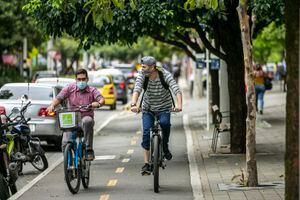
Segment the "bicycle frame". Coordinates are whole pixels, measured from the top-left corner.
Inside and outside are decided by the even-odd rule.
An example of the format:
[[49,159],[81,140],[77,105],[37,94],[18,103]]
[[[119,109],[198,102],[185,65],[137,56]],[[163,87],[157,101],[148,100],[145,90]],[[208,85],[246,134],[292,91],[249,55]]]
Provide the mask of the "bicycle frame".
[[[83,159],[83,151],[82,151],[84,143],[83,142],[83,137],[78,137],[78,131],[76,130],[71,132],[71,138],[68,142],[68,143],[72,143],[74,145],[75,153],[75,168],[78,169],[78,165],[79,163],[78,161]],[[70,167],[72,161],[70,160],[71,156],[69,154],[68,158],[68,167]],[[70,154],[72,152],[67,152]]]

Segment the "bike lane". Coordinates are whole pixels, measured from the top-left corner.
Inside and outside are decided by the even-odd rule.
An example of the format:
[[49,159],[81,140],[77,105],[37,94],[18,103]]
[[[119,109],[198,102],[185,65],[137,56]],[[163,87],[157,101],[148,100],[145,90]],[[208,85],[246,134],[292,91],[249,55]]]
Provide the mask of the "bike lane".
[[[90,187],[86,190],[81,186],[78,194],[73,195],[69,192],[64,179],[62,163],[41,180],[37,182],[34,186],[22,195],[19,199],[50,199],[98,199],[102,200],[117,199],[126,199],[130,200],[147,199],[193,199],[193,195],[190,182],[190,176],[185,136],[181,114],[172,115],[172,130],[170,140],[170,149],[173,154],[173,160],[166,162],[167,166],[165,170],[160,170],[160,193],[156,195],[153,191],[153,176],[140,176],[140,170],[143,164],[142,150],[140,146],[141,140],[141,115],[132,114],[128,112],[122,115],[121,114],[109,123],[101,131],[101,135],[94,137],[94,145],[96,160],[92,162],[91,169],[91,174]],[[95,120],[103,120],[101,117]]]

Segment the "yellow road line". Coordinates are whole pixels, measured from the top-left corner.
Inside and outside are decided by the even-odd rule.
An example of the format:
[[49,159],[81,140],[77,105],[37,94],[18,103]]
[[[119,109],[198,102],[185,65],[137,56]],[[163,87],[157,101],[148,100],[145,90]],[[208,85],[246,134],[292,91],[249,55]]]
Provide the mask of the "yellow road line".
[[141,134],[141,131],[137,131],[136,134],[139,135]]
[[116,185],[118,181],[117,179],[113,179],[109,180],[109,181],[107,185],[109,187],[111,187],[116,186]]
[[124,167],[120,167],[116,169],[115,173],[122,173],[123,172],[125,168]]
[[133,154],[134,150],[133,149],[129,149],[127,152],[127,154]]
[[139,136],[133,136],[132,139],[134,140],[138,140],[139,138]]
[[106,194],[105,195],[101,195],[99,199],[100,200],[109,200],[110,195]]
[[131,145],[136,145],[137,144],[137,140],[132,139],[131,141]]
[[123,163],[128,162],[131,160],[128,158],[126,158],[122,160]]

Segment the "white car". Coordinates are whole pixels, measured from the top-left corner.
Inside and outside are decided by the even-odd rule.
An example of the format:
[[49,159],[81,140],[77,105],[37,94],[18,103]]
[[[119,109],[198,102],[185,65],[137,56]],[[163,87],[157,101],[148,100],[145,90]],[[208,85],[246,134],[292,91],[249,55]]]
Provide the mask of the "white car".
[[69,78],[56,77],[53,77],[49,78],[38,78],[36,81],[36,83],[41,83],[55,85],[59,86],[64,87],[70,84],[71,83],[75,83],[75,79]]
[[[62,132],[59,128],[56,113],[50,113],[46,111],[47,108],[51,103],[53,99],[60,91],[63,87],[52,85],[47,84],[31,83],[10,83],[3,85],[0,89],[0,114],[4,114],[9,115],[14,107],[20,108],[24,105],[30,100],[31,104],[27,109],[25,113],[25,118],[32,118],[28,123],[30,127],[32,136],[37,137],[42,141],[45,141],[49,144],[53,144],[59,148],[61,144]],[[24,100],[23,96],[28,97]]]

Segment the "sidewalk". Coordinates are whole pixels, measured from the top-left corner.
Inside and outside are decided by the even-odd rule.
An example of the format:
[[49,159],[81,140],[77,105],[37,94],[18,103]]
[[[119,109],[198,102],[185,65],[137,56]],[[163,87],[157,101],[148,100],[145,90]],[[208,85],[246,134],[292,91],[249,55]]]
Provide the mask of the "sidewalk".
[[252,200],[271,200],[284,199],[284,163],[285,141],[285,99],[286,93],[280,92],[280,85],[274,85],[273,91],[267,91],[265,95],[265,107],[263,115],[258,115],[257,122],[256,140],[257,146],[257,153],[256,157],[257,161],[258,175],[259,184],[266,183],[273,183],[278,184],[278,188],[272,187],[267,187],[256,189],[249,189],[241,188],[225,190],[220,190],[220,184],[227,186],[236,182],[231,181],[232,177],[241,173],[241,169],[246,167],[245,155],[241,154],[212,154],[210,147],[212,135],[212,126],[210,131],[206,131],[206,98],[198,99],[193,99],[189,98],[187,83],[181,80],[180,85],[184,94],[184,113],[188,115],[189,123],[189,127],[192,133],[195,156],[200,176],[202,188],[202,199],[209,200],[215,199],[218,200],[241,200],[245,199]]

